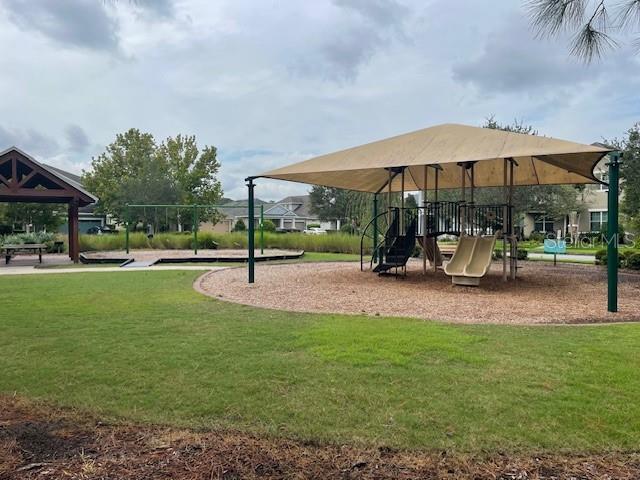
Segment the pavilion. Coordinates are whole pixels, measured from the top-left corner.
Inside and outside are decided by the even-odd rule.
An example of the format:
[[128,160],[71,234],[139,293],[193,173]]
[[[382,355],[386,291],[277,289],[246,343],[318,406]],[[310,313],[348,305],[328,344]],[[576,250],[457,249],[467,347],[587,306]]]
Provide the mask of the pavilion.
[[[608,311],[617,311],[618,259],[618,205],[620,152],[602,145],[588,145],[552,138],[456,124],[443,124],[313,158],[247,178],[250,218],[254,219],[254,179],[269,178],[374,193],[374,203],[378,194],[411,191],[437,191],[441,189],[462,189],[462,203],[466,205],[465,188],[468,183],[471,190],[471,205],[474,187],[503,187],[505,191],[505,211],[511,208],[511,196],[514,186],[602,183],[594,174],[595,165],[607,155],[609,159],[608,232]],[[249,221],[249,273],[249,283],[254,283],[254,222]],[[513,244],[514,233],[512,229],[505,238]]]
[[35,160],[33,157],[15,147],[12,147],[0,152],[0,202],[53,203],[68,203],[68,243],[69,257],[78,264],[80,251],[79,244],[78,208],[97,202],[97,198],[85,190],[74,181]]

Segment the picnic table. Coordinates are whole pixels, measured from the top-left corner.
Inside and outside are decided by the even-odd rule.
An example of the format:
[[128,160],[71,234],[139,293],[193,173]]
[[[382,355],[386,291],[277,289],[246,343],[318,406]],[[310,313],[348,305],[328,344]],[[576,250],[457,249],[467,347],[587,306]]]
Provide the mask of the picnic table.
[[42,263],[42,251],[48,247],[44,244],[35,244],[7,244],[0,246],[0,250],[5,257],[5,261],[8,265],[13,255],[14,256],[17,253],[38,253],[39,259],[39,263]]

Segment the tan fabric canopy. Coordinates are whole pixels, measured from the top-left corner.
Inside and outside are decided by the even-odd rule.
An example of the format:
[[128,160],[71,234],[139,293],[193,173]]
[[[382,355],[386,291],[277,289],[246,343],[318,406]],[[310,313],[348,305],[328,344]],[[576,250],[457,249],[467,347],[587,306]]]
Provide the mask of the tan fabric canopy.
[[[405,191],[425,190],[425,166],[440,167],[438,188],[460,188],[462,180],[459,162],[475,162],[475,187],[502,186],[504,159],[513,158],[517,164],[514,173],[514,185],[538,185],[600,183],[593,173],[594,166],[611,150],[597,146],[580,144],[557,139],[455,124],[443,124],[314,158],[267,172],[259,176],[270,178],[369,192],[376,192],[386,188],[389,176],[388,169],[408,167],[405,172]],[[426,188],[430,190],[435,188],[434,168],[428,168]],[[401,178],[398,174],[392,182],[392,191],[401,191]]]

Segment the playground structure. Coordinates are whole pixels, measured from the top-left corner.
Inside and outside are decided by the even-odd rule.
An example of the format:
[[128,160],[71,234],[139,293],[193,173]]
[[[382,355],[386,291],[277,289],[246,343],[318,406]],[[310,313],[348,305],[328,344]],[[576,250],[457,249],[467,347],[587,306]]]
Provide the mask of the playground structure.
[[[439,202],[438,198],[440,166],[423,166],[424,184],[428,185],[430,169],[434,177],[433,202],[427,201],[427,190],[423,191],[423,205],[413,208],[404,208],[405,178],[406,167],[401,167],[390,173],[388,185],[393,183],[393,174],[400,175],[401,207],[389,207],[388,212],[378,213],[378,193],[374,194],[374,215],[363,231],[360,244],[361,270],[365,269],[364,255],[371,244],[373,252],[369,262],[369,268],[378,274],[406,272],[406,263],[413,254],[417,242],[423,252],[423,272],[427,274],[427,260],[435,271],[443,265],[442,255],[438,247],[437,240],[440,235],[460,236],[459,246],[445,271],[456,285],[479,285],[479,279],[486,274],[491,263],[496,238],[501,237],[503,244],[502,251],[510,253],[503,255],[503,280],[515,279],[517,270],[517,237],[514,230],[512,198],[515,160],[504,160],[504,204],[492,205],[480,205],[474,203],[475,177],[475,162],[461,163],[461,200],[457,202]],[[470,201],[466,201],[467,180],[470,184]],[[388,190],[389,205],[391,205],[392,191]],[[461,241],[466,236],[472,236],[472,241]],[[490,235],[486,240],[481,235]]]
[[[130,252],[129,243],[130,225],[140,223],[134,212],[142,210],[143,216],[147,209],[154,210],[157,214],[157,209],[165,209],[165,218],[168,218],[168,210],[175,210],[177,213],[177,218],[180,218],[179,210],[187,210],[191,215],[194,255],[198,255],[198,234],[201,215],[200,212],[204,210],[212,213],[216,211],[220,208],[231,209],[247,209],[247,205],[223,205],[213,204],[205,205],[193,204],[189,205],[171,204],[127,204],[125,214],[125,250],[128,255]],[[260,253],[264,255],[264,206],[260,204],[259,217],[259,233]],[[255,212],[252,206],[250,218],[255,219]]]
[[[374,217],[370,225],[373,250],[371,264],[378,272],[405,268],[408,253],[418,239],[425,251],[423,268],[426,273],[426,261],[430,255],[435,269],[440,262],[436,239],[442,233],[456,234],[461,238],[465,236],[500,235],[503,245],[503,282],[515,278],[517,267],[517,243],[513,230],[513,188],[517,186],[538,185],[604,183],[594,175],[594,167],[607,155],[609,160],[607,256],[607,310],[613,313],[618,311],[618,207],[620,152],[603,145],[587,145],[553,138],[454,124],[446,124],[432,127],[313,158],[247,178],[249,218],[253,218],[254,191],[256,178],[276,179],[374,193]],[[485,271],[480,258],[474,258],[487,248],[482,241],[483,248],[476,252],[475,245],[466,261],[461,250],[455,277],[479,278],[474,276]],[[502,205],[481,206],[474,203],[473,190],[477,187],[504,187],[505,200]],[[390,196],[392,192],[403,192],[400,207],[390,207],[386,213],[386,224],[378,225],[381,215],[377,212],[376,197],[386,190]],[[427,192],[432,191],[437,196],[438,189],[462,189],[461,201],[447,204],[427,201]],[[403,204],[405,191],[424,191],[422,207],[407,210]],[[253,222],[249,220],[248,283],[255,283],[255,265],[253,259]],[[471,184],[471,199],[466,201],[466,183]],[[507,260],[510,267],[507,275]]]

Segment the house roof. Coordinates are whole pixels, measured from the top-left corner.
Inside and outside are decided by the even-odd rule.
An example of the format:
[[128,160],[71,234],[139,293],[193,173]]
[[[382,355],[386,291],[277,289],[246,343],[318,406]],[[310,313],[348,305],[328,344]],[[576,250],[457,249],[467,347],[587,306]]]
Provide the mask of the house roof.
[[[317,215],[311,213],[310,208],[310,195],[299,195],[297,196],[288,196],[276,202],[267,202],[256,199],[255,204],[264,206],[264,216],[273,218],[288,217],[297,217],[313,219],[318,219]],[[239,206],[246,207],[248,201],[244,200],[231,201],[216,210],[228,217],[246,217],[247,211],[240,208],[225,208],[227,205],[232,206]]]
[[[443,124],[317,157],[260,174],[263,177],[369,192],[377,192],[388,186],[390,171],[406,167],[404,191],[435,189],[433,169],[425,168],[430,166],[439,168],[439,188],[459,188],[461,182],[460,163],[475,162],[475,183],[476,187],[503,186],[503,166],[505,158],[517,161],[514,180],[514,185],[571,184],[600,183],[593,173],[594,166],[613,149],[596,145],[586,145],[558,139],[456,124]],[[391,191],[402,191],[401,174],[391,180]]]

